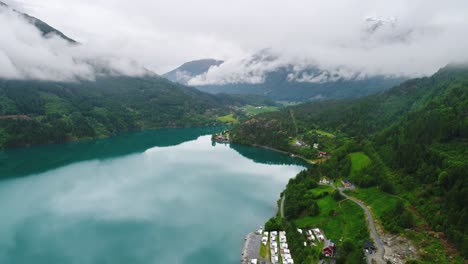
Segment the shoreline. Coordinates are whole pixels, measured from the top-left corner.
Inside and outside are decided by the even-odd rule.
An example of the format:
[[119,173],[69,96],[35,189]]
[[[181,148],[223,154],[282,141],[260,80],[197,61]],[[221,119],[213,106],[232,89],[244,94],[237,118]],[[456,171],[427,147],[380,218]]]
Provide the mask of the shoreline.
[[149,131],[168,129],[175,129],[208,128],[216,128],[227,127],[224,125],[210,125],[204,126],[173,126],[151,127],[146,127],[121,131],[107,135],[103,135],[94,137],[72,137],[67,139],[63,141],[55,142],[51,141],[51,142],[36,144],[28,144],[10,147],[0,146],[0,151],[5,151],[17,149],[26,149],[41,146],[58,145],[78,143],[96,140],[113,138],[114,137],[134,133]]
[[246,145],[249,146],[266,149],[269,150],[281,153],[289,155],[293,157],[298,158],[304,161],[309,164],[314,165],[318,164],[312,160],[310,160],[300,155],[292,153],[287,151],[281,150],[271,147],[261,145],[253,144],[251,145]]
[[246,235],[244,239],[244,243],[241,255],[240,263],[243,264],[250,264],[252,259],[257,259],[258,263],[261,263],[270,264],[270,263],[269,259],[265,259],[261,257],[260,256],[260,247],[261,239],[262,235],[258,234],[255,232],[251,232]]

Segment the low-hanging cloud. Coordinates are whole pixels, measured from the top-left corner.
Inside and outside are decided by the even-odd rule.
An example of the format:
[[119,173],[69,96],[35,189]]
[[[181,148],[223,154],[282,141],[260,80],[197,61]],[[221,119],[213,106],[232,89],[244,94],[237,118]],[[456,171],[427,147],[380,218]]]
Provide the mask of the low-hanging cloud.
[[112,74],[141,75],[146,73],[143,67],[138,65],[135,61],[107,52],[103,52],[102,48],[85,45],[80,45],[71,43],[57,35],[51,34],[44,36],[35,26],[30,23],[21,15],[9,8],[0,7],[0,25],[2,25],[0,33],[0,78],[11,79],[29,79],[63,81],[70,81],[82,79],[92,80],[99,74]]
[[[213,0],[187,1],[182,0],[164,1],[137,0],[133,1],[77,0],[72,1],[52,0],[31,0],[21,6],[25,12],[41,18],[82,43],[81,48],[72,48],[73,51],[87,48],[85,59],[108,57],[133,61],[161,75],[187,61],[203,58],[223,59],[225,63],[218,67],[214,67],[205,75],[187,80],[192,84],[204,84],[242,82],[257,83],[265,80],[265,74],[281,67],[292,67],[291,80],[307,82],[319,82],[341,75],[347,78],[362,78],[375,75],[408,76],[408,77],[429,75],[445,65],[454,62],[464,62],[468,60],[468,36],[463,32],[468,32],[468,2],[464,0],[416,0],[412,1],[356,0],[347,1],[331,0],[310,1],[300,0],[292,3],[276,0],[241,0],[232,2]],[[250,63],[253,55],[267,48],[277,57],[272,61]],[[304,70],[311,66],[318,67],[325,71],[324,75],[308,75]],[[68,61],[68,65],[81,74],[86,75],[87,65],[76,65]],[[1,55],[0,62],[10,76],[15,72]],[[18,67],[19,62],[12,60],[10,55],[10,63]],[[122,67],[129,71],[135,67]]]

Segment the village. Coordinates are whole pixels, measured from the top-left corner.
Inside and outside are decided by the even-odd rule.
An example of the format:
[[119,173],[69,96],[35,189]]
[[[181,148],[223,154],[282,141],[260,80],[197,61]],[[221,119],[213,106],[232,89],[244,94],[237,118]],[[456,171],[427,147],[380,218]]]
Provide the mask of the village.
[[[261,229],[254,233],[257,237],[261,236],[260,243],[268,249],[267,254],[269,257],[263,259],[259,257],[245,259],[242,263],[255,264],[294,264],[294,259],[288,245],[286,234],[286,231],[264,231]],[[320,248],[321,251],[324,257],[331,258],[334,256],[336,249],[335,243],[331,240],[327,239],[323,231],[315,227],[307,230],[297,229],[298,233],[304,236],[307,242],[304,242],[304,247],[311,247]],[[325,263],[325,260],[321,260],[321,263]]]
[[[251,249],[253,248],[250,253],[243,255],[243,259],[242,263],[247,264],[294,264],[294,254],[291,252],[286,235],[286,231],[277,230],[271,231],[264,231],[262,227],[252,234],[256,239],[249,239]],[[327,237],[324,230],[316,226],[315,227],[297,228],[297,232],[301,235],[304,241],[303,244],[304,247],[310,247],[321,256],[316,262],[322,264],[329,263],[335,263],[335,256],[337,253],[337,246],[333,239]],[[362,249],[364,253],[369,259],[373,259],[378,249],[371,240],[365,240]],[[352,190],[356,187],[347,179],[343,179],[339,181],[340,190]],[[324,177],[317,183],[324,187],[330,188],[334,186],[333,181]],[[345,237],[336,238],[341,244]]]

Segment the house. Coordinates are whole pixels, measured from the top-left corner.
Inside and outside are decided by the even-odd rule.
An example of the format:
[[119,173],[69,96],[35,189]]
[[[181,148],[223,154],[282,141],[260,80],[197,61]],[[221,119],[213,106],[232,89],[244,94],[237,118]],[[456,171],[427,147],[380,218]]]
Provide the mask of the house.
[[342,182],[345,188],[351,188],[352,187],[352,183],[347,179],[343,179],[345,180],[342,180]]
[[330,240],[326,240],[322,251],[325,256],[328,257],[334,256],[333,255],[334,253],[336,248],[334,243]]
[[321,184],[330,184],[330,181],[326,178],[325,177],[323,178],[318,182]]
[[257,264],[258,260],[256,259],[252,259],[250,263],[253,264]]
[[328,155],[328,153],[323,151],[319,151],[319,155],[320,157],[324,157]]
[[318,149],[319,145],[318,143],[313,143],[313,147],[314,149]]
[[300,140],[296,140],[295,145],[298,147],[303,147],[308,145],[304,142]]

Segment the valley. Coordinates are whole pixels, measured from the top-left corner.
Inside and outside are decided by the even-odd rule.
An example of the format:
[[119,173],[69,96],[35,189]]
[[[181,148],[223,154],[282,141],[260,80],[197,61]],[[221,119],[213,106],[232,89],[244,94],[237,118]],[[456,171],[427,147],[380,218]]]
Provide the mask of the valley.
[[442,5],[433,1],[377,1],[300,0],[291,5],[278,1],[112,1],[0,0],[0,219],[0,264],[55,264],[238,263],[251,264],[468,264],[468,56],[468,38],[460,32],[468,32],[468,1],[448,0]]

